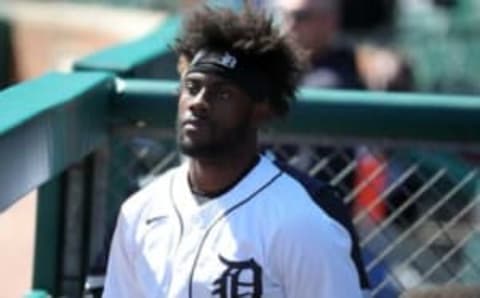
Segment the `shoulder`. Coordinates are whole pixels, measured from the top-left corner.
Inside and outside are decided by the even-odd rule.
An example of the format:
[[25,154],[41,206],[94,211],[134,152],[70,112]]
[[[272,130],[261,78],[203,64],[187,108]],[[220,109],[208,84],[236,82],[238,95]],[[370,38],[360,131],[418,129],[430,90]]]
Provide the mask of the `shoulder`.
[[276,245],[280,245],[286,249],[289,247],[295,250],[306,250],[316,255],[323,253],[321,252],[335,251],[339,252],[338,249],[341,249],[345,254],[349,256],[351,250],[352,242],[351,238],[348,232],[344,227],[324,213],[323,212],[306,212],[293,214],[287,217],[285,221],[279,226],[276,235]]
[[353,242],[348,230],[338,221],[332,217],[315,203],[303,185],[296,180],[287,176],[290,191],[282,190],[282,206],[277,208],[281,210],[281,214],[276,223],[272,231],[271,246],[277,248],[282,248],[274,250],[272,254],[273,260],[273,264],[283,264],[282,268],[287,268],[289,263],[293,266],[297,266],[303,264],[310,269],[310,266],[304,264],[305,260],[321,259],[323,261],[315,262],[315,266],[324,266],[327,260],[340,258],[350,259],[350,254]]
[[289,179],[291,184],[305,192],[309,201],[315,205],[314,209],[320,209],[326,213],[326,214],[342,223],[344,222],[343,216],[344,217],[350,218],[349,213],[338,192],[337,189],[328,183],[312,177],[307,174],[281,162],[274,162],[284,173],[288,180]]
[[316,179],[301,171],[280,161],[274,161],[274,164],[288,177],[293,180],[304,188],[311,194],[317,193],[318,194],[331,188],[329,184],[320,180]]
[[281,229],[290,231],[292,235],[297,231],[301,234],[308,230],[313,232],[317,235],[321,234],[337,234],[350,240],[348,231],[349,221],[349,214],[346,207],[343,203],[333,187],[327,183],[313,178],[306,174],[294,168],[276,161],[275,163],[283,173],[282,185],[281,188],[282,198],[285,202],[284,206],[285,210],[285,221],[281,224]]

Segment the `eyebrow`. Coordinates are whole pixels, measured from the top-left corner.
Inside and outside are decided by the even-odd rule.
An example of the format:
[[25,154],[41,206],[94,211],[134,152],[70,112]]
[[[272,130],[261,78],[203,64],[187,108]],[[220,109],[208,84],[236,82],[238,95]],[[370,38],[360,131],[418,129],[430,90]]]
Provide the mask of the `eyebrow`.
[[199,82],[203,82],[208,81],[208,85],[212,87],[216,87],[220,85],[222,86],[237,87],[232,81],[219,77],[212,77],[207,80],[205,77],[201,77],[194,74],[192,75],[188,75],[184,78],[184,82],[189,80]]

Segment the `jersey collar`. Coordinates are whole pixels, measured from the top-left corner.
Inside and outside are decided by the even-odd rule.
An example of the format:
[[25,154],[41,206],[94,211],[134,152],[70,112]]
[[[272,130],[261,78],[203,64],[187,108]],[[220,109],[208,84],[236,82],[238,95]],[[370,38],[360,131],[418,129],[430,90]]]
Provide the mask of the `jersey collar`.
[[181,166],[175,174],[173,178],[172,197],[174,203],[178,209],[181,217],[186,222],[190,222],[195,225],[203,226],[207,226],[220,217],[231,208],[253,195],[273,178],[281,172],[270,160],[265,157],[261,156],[259,162],[235,185],[231,189],[217,197],[213,198],[208,202],[198,205],[190,190],[187,174],[188,166],[186,163]]

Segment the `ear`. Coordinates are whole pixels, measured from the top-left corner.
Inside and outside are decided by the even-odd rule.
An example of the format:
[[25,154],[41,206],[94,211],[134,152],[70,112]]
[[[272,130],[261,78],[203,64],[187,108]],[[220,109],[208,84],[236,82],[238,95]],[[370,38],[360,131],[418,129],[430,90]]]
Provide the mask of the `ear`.
[[275,114],[267,100],[264,101],[256,102],[254,106],[254,108],[252,116],[252,122],[258,127],[262,126],[264,123],[268,122],[273,118],[274,118]]
[[178,59],[177,66],[177,70],[181,78],[183,75],[188,68],[190,62],[188,58],[184,55],[180,55],[180,56]]

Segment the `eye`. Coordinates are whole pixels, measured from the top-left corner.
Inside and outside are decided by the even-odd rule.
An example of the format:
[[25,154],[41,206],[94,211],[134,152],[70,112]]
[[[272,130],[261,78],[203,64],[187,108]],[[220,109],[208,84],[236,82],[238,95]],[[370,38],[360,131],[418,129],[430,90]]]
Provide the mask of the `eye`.
[[233,91],[227,88],[221,88],[218,92],[217,99],[223,101],[229,100],[233,97],[232,96]]
[[184,91],[185,89],[188,93],[188,94],[193,96],[197,94],[200,90],[201,86],[200,86],[199,82],[192,80],[186,80],[184,84]]

